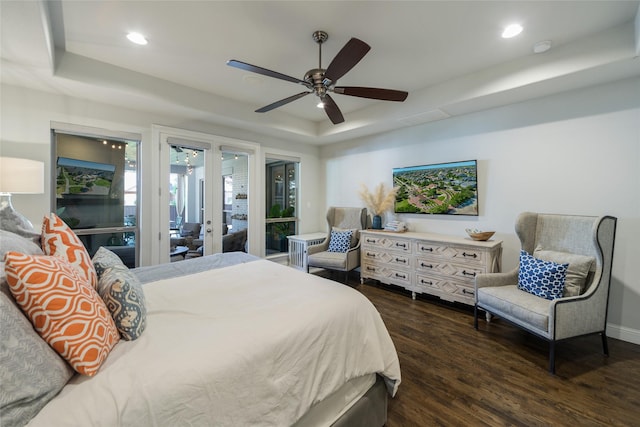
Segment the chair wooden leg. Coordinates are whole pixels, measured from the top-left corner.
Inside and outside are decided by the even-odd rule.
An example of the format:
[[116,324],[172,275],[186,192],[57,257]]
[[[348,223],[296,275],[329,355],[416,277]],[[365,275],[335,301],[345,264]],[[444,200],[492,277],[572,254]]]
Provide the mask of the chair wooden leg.
[[603,331],[601,334],[603,348],[603,352],[606,356],[610,356],[609,355],[608,343],[606,333]]
[[555,375],[555,341],[550,341],[549,360],[549,372],[554,375]]

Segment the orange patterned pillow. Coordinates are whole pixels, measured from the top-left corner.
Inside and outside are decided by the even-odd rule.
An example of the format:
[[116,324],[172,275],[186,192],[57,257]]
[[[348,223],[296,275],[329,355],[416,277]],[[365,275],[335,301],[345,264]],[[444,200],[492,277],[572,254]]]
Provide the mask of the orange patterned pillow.
[[97,275],[91,259],[85,247],[78,237],[68,225],[52,212],[48,217],[44,216],[41,237],[41,245],[45,254],[59,257],[65,259],[85,277],[94,289],[97,289]]
[[27,255],[16,252],[8,252],[5,257],[5,270],[8,284],[16,301],[42,338],[67,361],[79,373],[90,376],[95,375],[113,347],[119,340],[119,334],[107,307],[97,293],[66,260],[53,256],[37,256]]

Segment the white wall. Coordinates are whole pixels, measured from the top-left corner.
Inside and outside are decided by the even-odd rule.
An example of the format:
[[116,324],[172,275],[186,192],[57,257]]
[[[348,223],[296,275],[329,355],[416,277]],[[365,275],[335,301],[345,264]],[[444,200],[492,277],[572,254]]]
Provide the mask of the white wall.
[[[517,214],[524,210],[595,215],[609,214],[619,218],[614,260],[608,331],[611,336],[640,344],[640,263],[636,259],[640,254],[636,242],[640,235],[640,78],[605,85],[549,97],[324,147],[320,151],[322,162],[318,160],[318,148],[257,135],[243,130],[186,121],[181,118],[141,112],[2,84],[0,95],[0,155],[27,158],[46,161],[45,174],[50,175],[50,122],[55,121],[142,134],[141,155],[142,192],[158,189],[158,166],[149,162],[157,148],[151,138],[151,124],[158,124],[261,143],[265,153],[287,154],[301,158],[300,180],[300,233],[325,230],[324,214],[328,205],[363,206],[357,194],[361,182],[373,187],[381,181],[391,185],[391,168],[396,167],[476,158],[479,162],[480,212],[479,217],[403,216],[414,230],[464,235],[464,228],[469,227],[497,230],[495,237],[504,241],[503,270],[516,267],[519,244],[512,228]],[[14,195],[13,205],[37,226],[50,208],[50,191],[43,195]],[[158,230],[150,229],[152,211],[151,207],[142,212],[142,263],[149,263],[144,253],[155,243]]]
[[357,193],[361,182],[372,188],[380,182],[392,185],[392,168],[396,167],[474,159],[478,160],[480,216],[476,217],[404,215],[398,217],[408,222],[411,230],[435,232],[466,236],[464,229],[470,227],[497,231],[495,238],[503,241],[503,272],[517,266],[519,245],[513,226],[517,215],[523,211],[593,215],[611,215],[618,218],[608,325],[608,333],[613,337],[640,343],[640,270],[638,242],[640,235],[640,79],[635,78],[606,85],[565,93],[517,104],[325,147],[321,151],[326,173],[326,205],[364,206]]
[[[45,161],[45,176],[51,176],[51,121],[99,128],[112,131],[138,133],[142,135],[140,150],[141,161],[139,168],[141,176],[143,200],[141,204],[141,265],[149,265],[152,261],[153,245],[157,246],[158,229],[152,227],[154,215],[158,216],[158,210],[144,202],[144,194],[157,194],[159,186],[159,164],[154,164],[153,159],[158,159],[158,141],[152,141],[152,125],[155,124],[257,143],[261,145],[263,152],[276,152],[300,158],[303,165],[301,169],[301,187],[308,191],[301,193],[301,232],[310,232],[324,226],[324,211],[317,209],[316,201],[324,185],[318,181],[319,169],[318,148],[295,142],[279,140],[239,129],[185,120],[181,117],[129,110],[122,106],[114,106],[7,85],[0,85],[0,155]],[[44,195],[14,195],[12,199],[14,207],[39,227],[43,218],[50,210],[51,192],[47,181]],[[255,197],[263,198],[264,189],[259,189]],[[264,166],[257,173],[264,173]],[[264,158],[257,161],[264,163]]]

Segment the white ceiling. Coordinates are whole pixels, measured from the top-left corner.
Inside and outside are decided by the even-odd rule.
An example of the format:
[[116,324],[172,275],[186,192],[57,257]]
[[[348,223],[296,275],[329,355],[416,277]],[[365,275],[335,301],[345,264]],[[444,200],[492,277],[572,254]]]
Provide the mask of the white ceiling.
[[[323,144],[445,118],[578,87],[640,75],[638,20],[639,1],[255,1],[12,1],[0,0],[2,47],[1,77],[2,82],[126,107],[241,128],[278,137],[315,144]],[[301,79],[309,69],[318,67],[318,48],[310,35],[316,30],[328,31],[329,37],[322,50],[323,69],[352,36],[370,44],[369,54],[339,81],[339,85],[379,87],[409,91],[409,98],[403,103],[368,100],[336,94],[332,96],[345,115],[345,123],[333,126],[322,110],[315,108],[316,97],[308,96],[265,114],[253,110],[302,91],[302,86],[228,67],[226,61],[233,58]],[[525,26],[521,35],[510,40],[499,37],[504,26],[515,21]],[[150,43],[146,46],[132,45],[124,36],[130,31],[145,33]],[[552,50],[542,54],[533,54],[532,45],[541,40],[552,40]]]

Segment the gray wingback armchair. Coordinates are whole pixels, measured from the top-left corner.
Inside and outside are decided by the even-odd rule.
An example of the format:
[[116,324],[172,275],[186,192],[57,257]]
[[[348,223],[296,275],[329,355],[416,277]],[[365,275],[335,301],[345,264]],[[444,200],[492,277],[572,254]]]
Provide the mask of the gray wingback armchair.
[[[348,272],[360,266],[360,235],[359,231],[366,228],[368,220],[367,212],[366,208],[338,207],[329,207],[326,217],[328,226],[328,232],[327,236],[322,243],[309,246],[307,250],[307,272],[310,267],[316,267],[345,272],[345,283],[348,276]],[[350,247],[346,252],[330,252],[329,248],[331,232],[335,228],[345,230],[355,230]]]
[[[595,334],[601,334],[604,355],[608,355],[606,331],[608,301],[616,225],[617,219],[610,216],[599,217],[544,214],[525,212],[518,217],[515,228],[524,251],[543,260],[569,264],[563,296],[552,300],[538,297],[517,287],[519,267],[509,272],[476,275],[476,299],[474,313],[474,327],[478,330],[478,313],[480,309],[487,312],[487,322],[492,314],[506,320],[549,342],[549,371],[555,374],[555,353],[556,343],[574,337]],[[582,263],[583,292],[572,290],[573,296],[567,296],[569,280],[579,276],[577,267],[583,258],[589,263]],[[593,256],[593,263],[588,258]]]
[[187,246],[187,238],[198,239],[200,235],[201,227],[201,223],[190,223],[188,222],[183,224],[180,231],[180,235],[177,237],[172,237],[170,240],[171,246]]

